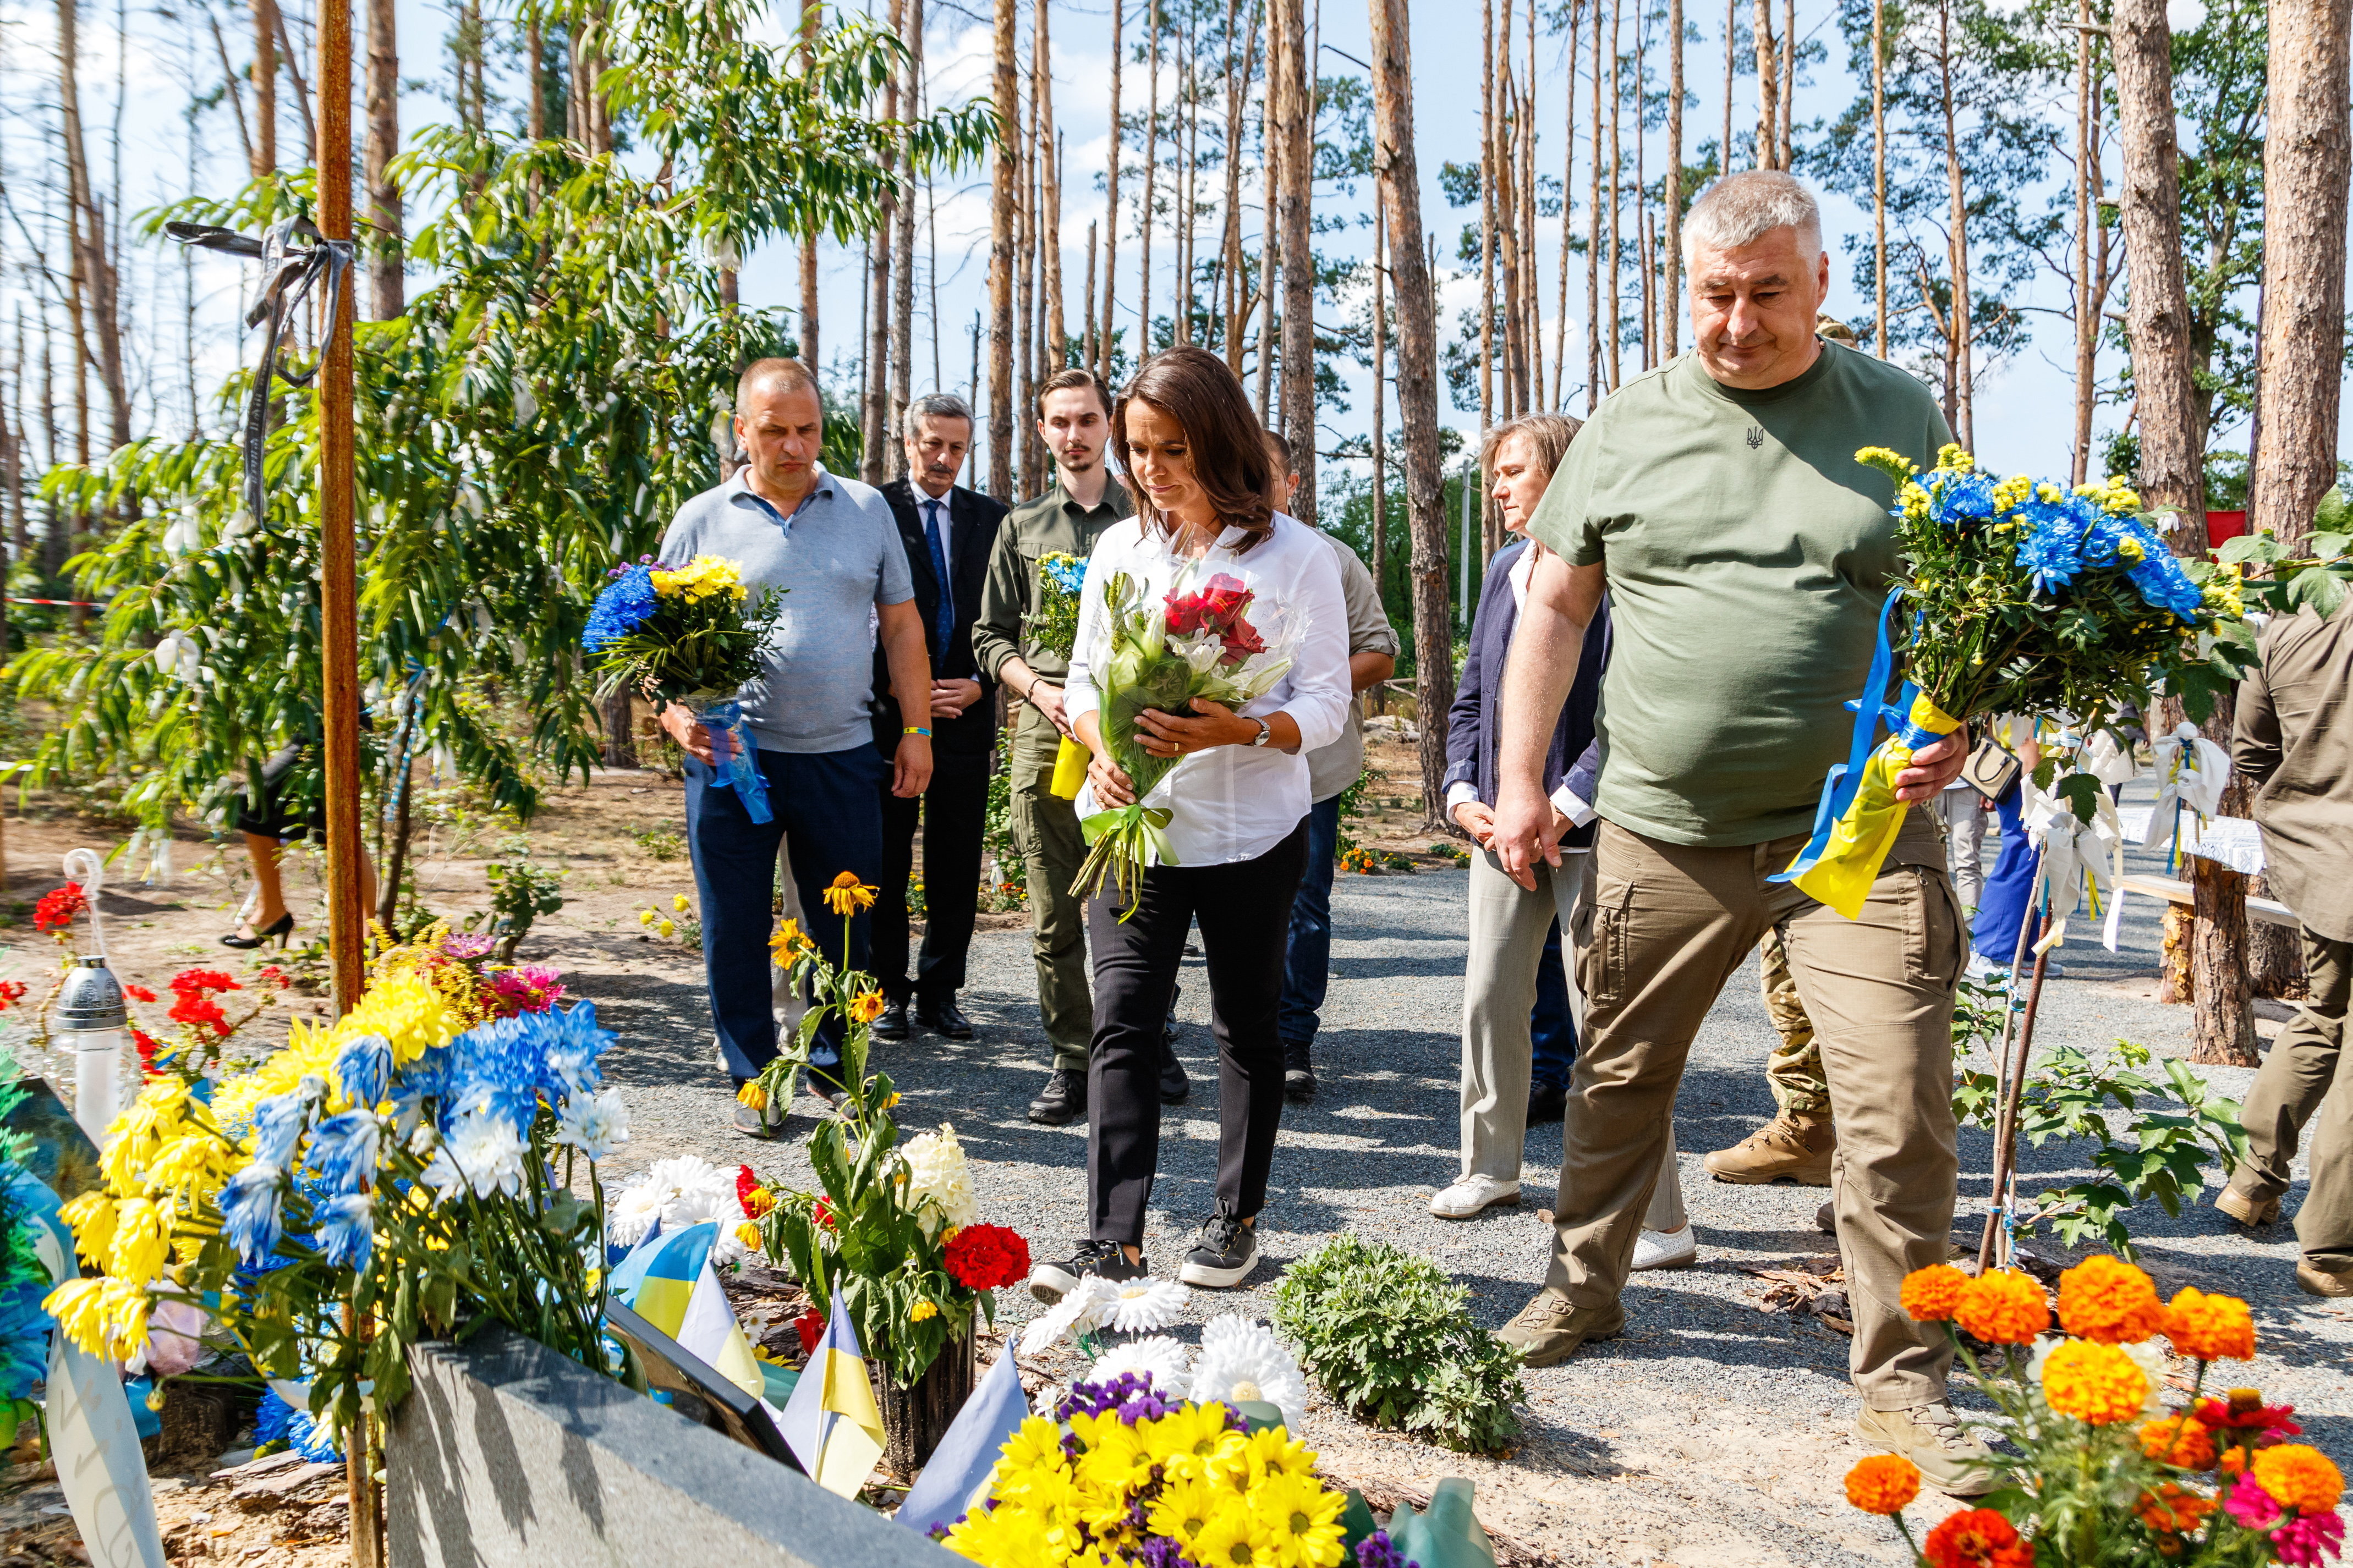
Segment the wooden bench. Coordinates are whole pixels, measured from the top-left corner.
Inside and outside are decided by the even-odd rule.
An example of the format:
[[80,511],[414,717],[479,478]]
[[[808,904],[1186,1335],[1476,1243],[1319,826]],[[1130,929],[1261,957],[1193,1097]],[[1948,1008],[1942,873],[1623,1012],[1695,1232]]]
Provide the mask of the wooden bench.
[[[2147,875],[2128,875],[2122,879],[2125,891],[2164,900],[2181,906],[2194,906],[2194,889],[2186,880]],[[2244,899],[2247,917],[2251,920],[2294,929],[2300,929],[2300,921],[2284,905],[2272,899],[2250,896]]]

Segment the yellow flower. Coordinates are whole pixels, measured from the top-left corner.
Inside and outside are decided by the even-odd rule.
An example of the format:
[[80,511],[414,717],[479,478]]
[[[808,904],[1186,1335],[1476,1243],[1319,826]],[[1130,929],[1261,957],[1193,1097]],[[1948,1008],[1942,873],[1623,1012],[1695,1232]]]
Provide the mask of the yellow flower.
[[1271,1568],[1281,1562],[1271,1531],[1250,1509],[1245,1507],[1220,1509],[1197,1536],[1189,1558],[1206,1568]]
[[1976,466],[1973,456],[1957,443],[1947,443],[1938,449],[1936,468],[1966,472],[1973,471]]
[[144,1289],[111,1277],[69,1280],[53,1290],[43,1303],[68,1339],[91,1355],[110,1359],[127,1357],[145,1340],[148,1301]]
[[1271,1426],[1250,1433],[1238,1449],[1221,1455],[1219,1467],[1225,1476],[1247,1489],[1261,1484],[1270,1477],[1286,1475],[1313,1476],[1316,1456],[1303,1444],[1292,1438],[1284,1427]]
[[336,1047],[348,1039],[379,1034],[390,1044],[396,1066],[405,1066],[421,1058],[427,1049],[445,1046],[475,1021],[451,1005],[451,999],[423,975],[411,973],[376,981],[356,1006],[339,1022],[334,1032]]
[[878,989],[860,993],[852,998],[847,1008],[849,1016],[860,1024],[871,1024],[885,1009],[886,998]]
[[1199,1534],[1221,1510],[1242,1511],[1243,1506],[1231,1491],[1217,1488],[1198,1478],[1167,1480],[1148,1511],[1148,1523],[1153,1534],[1168,1537],[1183,1543],[1188,1552]]
[[1026,1418],[1002,1448],[997,1472],[1001,1475],[1047,1468],[1068,1468],[1068,1457],[1061,1446],[1060,1428],[1051,1421],[1035,1415]]
[[775,962],[778,967],[788,967],[805,953],[815,953],[815,945],[794,919],[786,918],[771,939],[769,945],[776,956]]
[[2168,1313],[2147,1273],[2111,1256],[2096,1255],[2061,1274],[2057,1311],[2063,1329],[2071,1335],[2105,1344],[2137,1342],[2153,1337],[2167,1327]]
[[651,584],[660,597],[682,597],[691,602],[699,602],[724,592],[740,602],[747,596],[735,562],[708,554],[697,556],[685,567],[673,570],[659,570],[649,574]]
[[2225,1358],[2252,1360],[2255,1350],[2255,1336],[2249,1308],[2243,1300],[2227,1296],[2206,1294],[2189,1287],[2178,1292],[2169,1306],[2167,1332],[2177,1352],[2191,1359],[2209,1362]]
[[[911,1307],[910,1317],[912,1321],[923,1323],[939,1316],[937,1305],[927,1300],[919,1300]],[[754,1228],[747,1226],[746,1229]]]
[[170,1230],[174,1211],[169,1200],[135,1198],[124,1201],[118,1211],[109,1272],[142,1288],[161,1274],[170,1254]]
[[893,1090],[884,1101],[883,1110],[895,1109],[901,1101],[902,1096],[899,1091]]
[[1244,1436],[1229,1428],[1224,1405],[1213,1404],[1207,1405],[1185,1405],[1151,1424],[1149,1439],[1167,1475],[1207,1480],[1220,1470],[1220,1459],[1244,1448]]
[[739,1103],[757,1112],[765,1111],[768,1105],[770,1097],[759,1079],[747,1079],[736,1095]]
[[2150,1392],[2147,1377],[2129,1352],[2118,1346],[2070,1339],[2052,1351],[2043,1363],[2042,1379],[2045,1399],[2054,1411],[2098,1426],[2127,1421],[2140,1415]]
[[1953,1318],[1961,1329],[1987,1343],[2030,1344],[2050,1326],[2050,1312],[2042,1285],[2027,1276],[2013,1269],[1995,1269],[1973,1279],[1959,1293]]
[[651,927],[659,918],[654,910],[649,908],[641,910],[638,918],[642,927]]
[[672,907],[676,911],[684,912],[690,908],[690,900],[682,894],[673,894]]
[[753,1187],[742,1194],[741,1204],[754,1218],[764,1216],[775,1208],[776,1200],[772,1191],[766,1185]]
[[665,939],[670,939],[675,936],[677,928],[673,922],[666,918],[659,921],[657,928],[659,935]]
[[1293,1568],[1335,1568],[1343,1558],[1345,1529],[1338,1518],[1345,1503],[1345,1494],[1328,1489],[1314,1476],[1275,1476],[1249,1494],[1250,1508],[1266,1526],[1275,1546],[1278,1561]]
[[765,1249],[765,1240],[758,1226],[748,1220],[736,1226],[734,1233],[736,1237],[748,1250],[756,1253]]
[[878,889],[872,886],[862,884],[854,873],[845,869],[822,894],[824,901],[833,912],[846,918],[853,915],[859,910],[870,907],[874,903]]
[[72,1228],[79,1253],[103,1270],[111,1269],[117,1215],[116,1205],[100,1191],[86,1191],[61,1207],[59,1215]]

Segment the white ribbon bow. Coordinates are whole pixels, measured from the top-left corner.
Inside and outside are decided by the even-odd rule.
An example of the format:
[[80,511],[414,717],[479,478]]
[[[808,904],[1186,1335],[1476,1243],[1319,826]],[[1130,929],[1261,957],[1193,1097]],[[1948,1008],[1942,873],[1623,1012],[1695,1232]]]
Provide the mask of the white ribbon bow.
[[2161,786],[2141,843],[2144,847],[2154,847],[2176,829],[2179,807],[2203,818],[2215,816],[2231,773],[2231,760],[2219,745],[2202,737],[2195,727],[2185,722],[2153,742],[2156,769]]
[[2121,902],[2116,892],[2124,872],[2124,832],[2113,802],[2104,790],[2098,795],[2093,821],[2084,823],[2064,798],[2035,790],[2029,781],[2023,819],[2028,839],[2041,852],[2032,899],[2041,903],[2047,891],[2052,927],[2031,950],[2039,952],[2063,942],[2070,919],[2089,894],[2095,913],[2105,914],[2103,946],[2116,951]]

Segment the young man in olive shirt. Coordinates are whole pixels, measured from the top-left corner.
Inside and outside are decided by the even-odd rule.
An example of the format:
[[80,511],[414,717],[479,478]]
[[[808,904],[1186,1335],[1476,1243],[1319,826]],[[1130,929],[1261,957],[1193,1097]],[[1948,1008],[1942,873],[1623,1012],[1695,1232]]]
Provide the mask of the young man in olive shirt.
[[1056,484],[1046,492],[1012,509],[1000,526],[972,637],[976,663],[1018,705],[1009,752],[1012,827],[1025,864],[1040,1012],[1053,1053],[1052,1072],[1028,1112],[1032,1121],[1060,1126],[1086,1115],[1088,1057],[1094,1027],[1084,942],[1084,904],[1071,887],[1086,851],[1072,802],[1052,795],[1050,784],[1060,740],[1070,732],[1060,700],[1068,658],[1037,646],[1023,623],[1036,606],[1039,558],[1054,552],[1087,558],[1106,529],[1133,515],[1133,500],[1103,464],[1112,403],[1108,392],[1090,372],[1072,369],[1050,376],[1037,395],[1038,429],[1056,464]]
[[[1501,1334],[1538,1365],[1623,1331],[1620,1300],[1690,1045],[1722,985],[1769,928],[1778,931],[1819,1041],[1841,1138],[1831,1173],[1838,1232],[1854,1312],[1850,1371],[1865,1405],[1857,1436],[1912,1458],[1938,1487],[1967,1496],[1998,1485],[1983,1446],[1962,1431],[1945,1394],[1951,1352],[1940,1327],[1914,1323],[1897,1299],[1905,1273],[1947,1259],[1957,1179],[1949,1019],[1966,942],[1933,814],[1912,811],[1859,918],[1851,921],[1775,877],[1806,841],[1827,769],[1846,752],[1851,724],[1841,704],[1863,686],[1897,553],[1891,482],[1853,460],[1858,447],[1888,447],[1927,467],[1949,433],[1928,390],[1904,372],[1814,334],[1830,273],[1815,198],[1789,174],[1762,170],[1723,179],[1694,207],[1685,235],[1695,352],[1628,384],[1596,410],[1535,514],[1530,531],[1555,552],[1532,580],[1505,672],[1495,847],[1506,871],[1531,883],[1534,857],[1559,865],[1554,814],[1539,782],[1545,746],[1607,578],[1616,639],[1598,720],[1605,756],[1594,805],[1601,818],[1575,936],[1588,1026],[1568,1099],[1553,1256],[1546,1288]],[[1895,781],[1899,796],[1925,806],[1956,774],[1968,748],[1961,732],[1922,750]]]

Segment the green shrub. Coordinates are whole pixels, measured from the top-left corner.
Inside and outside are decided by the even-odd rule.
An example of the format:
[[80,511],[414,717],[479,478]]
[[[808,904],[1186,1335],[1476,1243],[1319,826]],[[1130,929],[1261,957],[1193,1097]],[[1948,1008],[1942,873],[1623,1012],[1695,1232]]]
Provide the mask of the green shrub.
[[1273,1324],[1295,1345],[1304,1370],[1349,1414],[1376,1426],[1398,1429],[1458,1451],[1490,1453],[1502,1449],[1522,1428],[1513,1407],[1525,1402],[1517,1352],[1478,1327],[1467,1312],[1468,1289],[1451,1281],[1435,1264],[1388,1244],[1350,1235],[1337,1237],[1286,1268],[1274,1291]]

